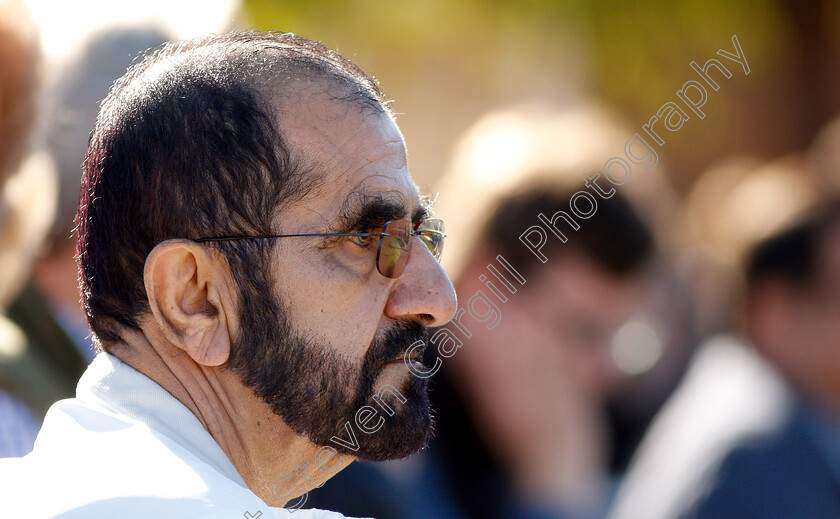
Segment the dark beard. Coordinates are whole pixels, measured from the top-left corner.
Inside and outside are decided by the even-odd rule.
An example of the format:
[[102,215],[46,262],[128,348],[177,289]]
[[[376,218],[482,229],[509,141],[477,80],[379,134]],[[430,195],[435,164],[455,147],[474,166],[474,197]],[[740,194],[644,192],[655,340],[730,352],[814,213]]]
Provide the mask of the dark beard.
[[[432,436],[433,426],[427,392],[427,380],[407,374],[405,383],[395,388],[406,400],[403,404],[398,397],[387,391],[375,399],[375,383],[386,365],[403,355],[417,341],[428,344],[429,334],[426,328],[413,321],[402,321],[375,338],[364,357],[361,370],[331,349],[294,330],[280,301],[268,287],[240,288],[239,334],[233,345],[228,368],[239,375],[242,381],[297,433],[306,436],[316,445],[331,447],[342,453],[366,460],[375,461],[403,458],[425,447]],[[366,434],[354,422],[355,413],[366,404],[379,412],[369,423],[375,425],[382,416],[384,425],[374,433]],[[342,443],[353,441],[346,427],[348,422],[357,443],[357,451]],[[330,441],[335,436],[345,442]]]

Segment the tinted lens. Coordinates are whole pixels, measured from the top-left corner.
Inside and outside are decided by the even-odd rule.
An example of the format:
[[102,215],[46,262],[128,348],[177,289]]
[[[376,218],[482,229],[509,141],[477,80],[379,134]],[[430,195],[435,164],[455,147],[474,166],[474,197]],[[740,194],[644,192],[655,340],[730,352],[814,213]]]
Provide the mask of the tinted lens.
[[444,224],[442,220],[438,219],[429,219],[421,222],[417,229],[417,233],[421,240],[437,260],[440,260],[442,253],[445,234]]
[[407,220],[398,220],[389,222],[382,228],[382,233],[390,235],[380,237],[377,261],[377,266],[380,273],[384,276],[390,278],[397,278],[402,272],[408,259],[407,253],[411,236],[411,223]]

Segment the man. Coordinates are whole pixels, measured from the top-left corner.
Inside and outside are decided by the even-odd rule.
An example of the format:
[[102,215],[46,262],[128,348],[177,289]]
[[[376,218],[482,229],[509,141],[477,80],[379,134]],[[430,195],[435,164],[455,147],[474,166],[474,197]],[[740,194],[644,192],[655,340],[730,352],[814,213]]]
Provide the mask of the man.
[[687,517],[698,518],[840,518],[840,348],[837,343],[839,337],[840,285],[840,202],[834,201],[789,228],[770,237],[756,247],[747,263],[744,317],[745,330],[753,346],[779,370],[794,391],[794,402],[788,415],[777,427],[743,443],[726,458],[719,471],[717,482],[709,493],[697,503]]
[[[356,459],[383,460],[410,455],[427,443],[432,425],[424,381],[408,373],[427,338],[426,327],[444,325],[455,312],[455,291],[438,262],[443,238],[441,222],[432,220],[407,171],[404,141],[375,82],[349,61],[321,45],[290,34],[248,32],[209,37],[163,47],[129,70],[103,102],[85,159],[78,219],[78,262],[83,302],[99,353],[79,383],[76,399],[59,402],[50,411],[31,455],[0,464],[0,517],[287,517],[290,511],[278,508],[304,494]],[[324,512],[305,512],[298,517],[327,517]]]

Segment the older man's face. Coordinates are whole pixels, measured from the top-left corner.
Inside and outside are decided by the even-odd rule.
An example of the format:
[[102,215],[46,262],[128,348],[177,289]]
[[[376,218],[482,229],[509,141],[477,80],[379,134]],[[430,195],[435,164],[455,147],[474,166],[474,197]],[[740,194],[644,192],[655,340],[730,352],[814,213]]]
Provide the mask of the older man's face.
[[[317,444],[327,444],[364,459],[384,459],[404,456],[424,446],[432,426],[424,381],[411,375],[401,357],[416,340],[427,340],[426,326],[441,326],[453,316],[456,298],[451,282],[428,250],[414,238],[404,273],[394,280],[383,276],[376,270],[376,240],[337,238],[285,238],[277,244],[272,274],[272,293],[249,294],[250,298],[260,298],[261,316],[241,312],[237,348],[256,353],[241,370],[245,380],[287,423]],[[336,101],[322,92],[303,88],[295,99],[284,103],[280,126],[294,159],[323,180],[306,199],[282,211],[274,225],[279,233],[377,232],[387,220],[423,218],[425,209],[407,169],[405,144],[396,125],[389,116],[360,109],[356,104]],[[373,397],[387,384],[396,388],[408,400],[403,404],[395,398],[384,398],[386,404],[397,412],[392,416],[378,408],[386,423],[377,433],[361,434],[352,421],[357,409],[367,404],[376,407]],[[329,440],[334,435],[347,439],[345,424],[350,421],[361,449],[347,451]]]

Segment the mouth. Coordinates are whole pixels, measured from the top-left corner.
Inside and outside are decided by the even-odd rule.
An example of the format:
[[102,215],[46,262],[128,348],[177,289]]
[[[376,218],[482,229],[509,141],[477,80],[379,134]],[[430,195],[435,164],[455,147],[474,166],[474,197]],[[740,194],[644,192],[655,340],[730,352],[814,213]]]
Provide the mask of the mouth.
[[408,363],[410,362],[415,363],[419,363],[422,357],[422,353],[419,349],[415,349],[410,352],[404,352],[391,361],[390,363]]

